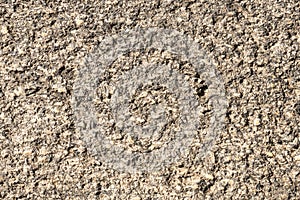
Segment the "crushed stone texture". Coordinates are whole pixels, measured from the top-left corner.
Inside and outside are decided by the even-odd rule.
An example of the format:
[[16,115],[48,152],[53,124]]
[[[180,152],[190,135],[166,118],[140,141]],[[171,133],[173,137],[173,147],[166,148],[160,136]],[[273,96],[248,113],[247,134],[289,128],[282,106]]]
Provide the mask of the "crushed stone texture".
[[[127,1],[43,1],[10,1],[0,0],[0,199],[7,199],[184,199],[300,199],[300,57],[300,3],[296,0],[285,1],[239,0],[227,0],[145,1],[141,0]],[[208,156],[196,165],[192,160],[186,160],[177,165],[173,165],[159,172],[138,174],[122,173],[106,167],[89,153],[80,133],[76,132],[71,104],[73,83],[86,55],[92,52],[104,37],[133,27],[157,27],[175,29],[190,36],[201,45],[223,76],[229,105],[226,116],[226,125]]]

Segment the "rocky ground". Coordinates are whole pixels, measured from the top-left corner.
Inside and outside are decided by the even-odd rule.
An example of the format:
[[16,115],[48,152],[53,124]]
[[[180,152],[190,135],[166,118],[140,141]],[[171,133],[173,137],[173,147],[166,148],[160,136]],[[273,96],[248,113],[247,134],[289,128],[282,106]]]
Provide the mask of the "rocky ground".
[[[298,1],[227,0],[223,1],[210,0],[162,1],[145,1],[139,0],[119,2],[115,1],[8,1],[0,0],[0,7],[0,198],[5,199],[300,199],[300,137],[300,60],[299,55],[300,31],[300,5]],[[73,91],[73,84],[86,56],[94,50],[104,37],[135,27],[156,27],[174,29],[190,36],[201,45],[224,78],[226,93],[229,104],[226,115],[226,124],[223,131],[206,157],[202,162],[195,164],[191,161],[169,167],[157,173],[121,173],[110,168],[92,156],[76,127],[71,102]]]

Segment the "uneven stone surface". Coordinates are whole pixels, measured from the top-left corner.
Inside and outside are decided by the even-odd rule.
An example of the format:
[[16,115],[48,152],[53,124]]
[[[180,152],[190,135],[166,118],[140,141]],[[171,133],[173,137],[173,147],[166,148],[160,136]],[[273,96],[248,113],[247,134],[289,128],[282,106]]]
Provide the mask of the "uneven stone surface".
[[[5,199],[172,199],[298,199],[300,195],[300,152],[299,148],[300,100],[300,61],[299,54],[300,32],[300,4],[297,0],[285,1],[217,1],[213,0],[161,1],[146,1],[138,0],[125,2],[111,1],[0,1],[0,198]],[[120,173],[106,167],[88,152],[81,136],[75,129],[74,119],[71,103],[73,83],[86,56],[94,50],[104,37],[134,27],[156,27],[176,29],[190,36],[201,45],[223,76],[229,103],[224,131],[217,140],[211,152],[202,162],[196,163],[190,158],[159,172],[139,174]]]

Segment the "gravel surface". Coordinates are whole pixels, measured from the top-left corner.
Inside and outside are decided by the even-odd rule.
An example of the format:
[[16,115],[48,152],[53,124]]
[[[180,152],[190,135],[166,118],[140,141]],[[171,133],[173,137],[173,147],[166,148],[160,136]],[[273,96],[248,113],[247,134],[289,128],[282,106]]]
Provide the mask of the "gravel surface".
[[[0,198],[5,199],[194,199],[300,199],[300,60],[299,56],[300,30],[300,4],[297,0],[283,1],[242,0],[238,1],[197,0],[175,1],[145,1],[139,0],[124,2],[112,1],[8,1],[0,0]],[[224,79],[226,94],[229,104],[226,115],[225,127],[207,156],[198,162],[189,157],[158,172],[132,173],[122,173],[108,167],[91,154],[80,133],[76,129],[72,105],[73,85],[80,70],[84,65],[86,56],[90,54],[105,37],[135,27],[147,28],[154,27],[173,29],[188,35],[201,45]],[[155,52],[145,53],[139,57],[133,53],[125,56],[111,66],[115,68],[131,59],[149,59]],[[147,119],[147,112],[132,107],[137,116]],[[142,97],[136,94],[135,105],[144,105]],[[169,94],[165,89],[158,89],[156,95]],[[170,100],[164,102],[176,110],[175,103]],[[124,146],[128,145],[126,141],[118,141]],[[154,91],[150,86],[143,91]],[[143,149],[143,143],[135,148]],[[103,90],[99,85],[99,96]],[[100,119],[102,109],[98,108]]]

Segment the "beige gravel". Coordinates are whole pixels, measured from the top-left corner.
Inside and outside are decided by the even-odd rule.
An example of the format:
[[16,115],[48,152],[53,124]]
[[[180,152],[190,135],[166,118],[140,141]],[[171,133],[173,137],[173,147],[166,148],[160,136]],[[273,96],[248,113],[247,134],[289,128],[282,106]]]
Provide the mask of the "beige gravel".
[[[8,1],[0,0],[0,198],[5,199],[300,199],[300,152],[299,148],[300,102],[300,61],[299,54],[300,32],[300,5],[297,0],[281,1],[244,0],[240,1],[193,0],[179,1],[145,1],[139,0],[122,2],[116,1]],[[193,37],[205,50],[223,76],[229,103],[226,119],[226,126],[209,155],[201,163],[194,163],[192,159],[183,161],[180,165],[175,165],[157,173],[131,174],[121,173],[108,168],[91,156],[75,127],[71,102],[73,83],[86,55],[90,53],[105,36],[135,27],[158,27],[175,29]]]

